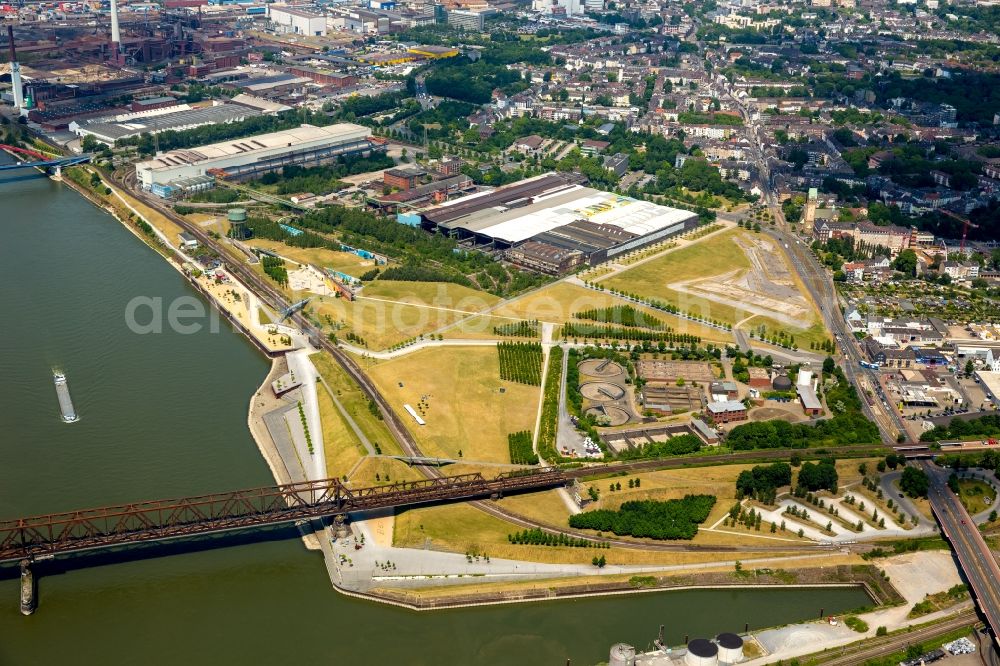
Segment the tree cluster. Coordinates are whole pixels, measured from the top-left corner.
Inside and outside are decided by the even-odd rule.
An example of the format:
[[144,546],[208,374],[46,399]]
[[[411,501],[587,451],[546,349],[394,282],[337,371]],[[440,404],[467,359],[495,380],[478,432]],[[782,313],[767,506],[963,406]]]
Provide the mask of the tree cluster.
[[900,489],[909,497],[927,497],[929,490],[929,479],[927,475],[923,470],[916,467],[909,466],[904,469],[899,482]]
[[508,434],[508,444],[511,464],[534,465],[539,462],[538,456],[534,452],[532,446],[532,436],[530,431],[526,430]]
[[827,490],[833,493],[837,493],[838,475],[834,462],[829,459],[818,463],[806,462],[800,468],[797,481],[797,488],[809,491]]
[[778,462],[770,465],[761,465],[755,466],[750,470],[745,470],[740,473],[736,482],[736,488],[737,498],[751,497],[767,503],[773,502],[776,489],[791,484],[791,468],[789,464],[782,462]]
[[706,520],[717,498],[711,495],[687,495],[683,498],[661,501],[646,500],[624,502],[618,510],[600,509],[570,516],[569,522],[571,527],[613,533],[619,536],[630,536],[663,540],[683,539],[690,540],[697,534],[698,526]]
[[501,379],[536,386],[541,384],[542,364],[543,357],[542,348],[539,343],[517,342],[499,342],[497,346]]

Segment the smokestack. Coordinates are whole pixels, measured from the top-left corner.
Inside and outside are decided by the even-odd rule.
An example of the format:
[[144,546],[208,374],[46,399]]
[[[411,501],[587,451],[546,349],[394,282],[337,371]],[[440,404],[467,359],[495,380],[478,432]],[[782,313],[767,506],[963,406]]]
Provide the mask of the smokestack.
[[117,0],[111,0],[110,4],[111,14],[111,39],[113,44],[114,56],[115,61],[117,62],[121,51],[121,37],[119,25],[118,9]]
[[19,110],[24,107],[24,101],[20,68],[19,64],[17,60],[12,26],[8,25],[8,34],[10,58],[11,81],[13,91],[14,107]]

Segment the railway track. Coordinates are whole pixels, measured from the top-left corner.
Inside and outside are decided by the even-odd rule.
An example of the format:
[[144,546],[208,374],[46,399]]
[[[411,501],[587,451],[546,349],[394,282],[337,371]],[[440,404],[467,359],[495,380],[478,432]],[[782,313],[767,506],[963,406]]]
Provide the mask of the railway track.
[[[974,609],[968,609],[940,622],[920,627],[912,631],[866,640],[845,647],[840,654],[833,654],[828,651],[819,655],[808,655],[800,660],[825,666],[852,666],[899,652],[912,645],[929,641],[964,627],[972,627],[980,621]],[[825,659],[824,655],[829,655],[830,659]]]

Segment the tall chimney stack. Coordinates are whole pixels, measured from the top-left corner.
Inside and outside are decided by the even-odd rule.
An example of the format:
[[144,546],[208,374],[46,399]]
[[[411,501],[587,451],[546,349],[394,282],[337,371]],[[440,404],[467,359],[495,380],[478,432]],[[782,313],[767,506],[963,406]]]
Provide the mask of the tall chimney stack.
[[8,34],[10,58],[11,81],[13,90],[14,105],[16,109],[21,110],[24,106],[24,101],[20,68],[19,64],[17,60],[12,26],[8,24]]
[[117,0],[111,0],[110,4],[111,16],[111,36],[113,52],[114,62],[119,63],[121,51],[121,37],[119,23],[118,9]]

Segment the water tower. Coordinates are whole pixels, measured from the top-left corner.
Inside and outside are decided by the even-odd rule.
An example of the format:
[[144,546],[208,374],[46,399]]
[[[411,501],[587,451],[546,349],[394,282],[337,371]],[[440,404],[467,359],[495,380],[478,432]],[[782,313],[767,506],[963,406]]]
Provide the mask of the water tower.
[[246,226],[247,217],[245,208],[234,208],[228,210],[228,220],[230,227],[229,232],[229,236],[234,239],[241,240],[246,240],[249,236],[249,231]]

